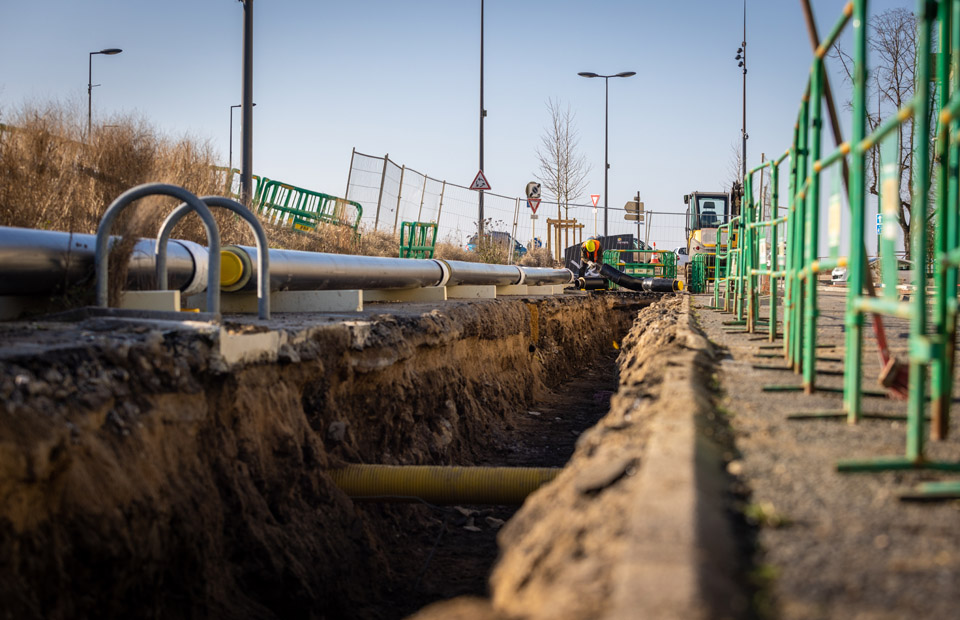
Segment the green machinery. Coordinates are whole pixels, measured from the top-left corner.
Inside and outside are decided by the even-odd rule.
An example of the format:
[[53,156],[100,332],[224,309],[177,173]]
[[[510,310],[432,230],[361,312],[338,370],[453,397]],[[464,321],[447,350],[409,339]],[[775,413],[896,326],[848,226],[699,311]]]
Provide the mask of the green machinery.
[[[926,402],[930,401],[931,437],[937,439],[947,436],[953,384],[960,259],[960,0],[918,1],[916,96],[867,135],[867,0],[852,0],[816,51],[796,121],[792,146],[781,156],[753,168],[745,178],[742,214],[718,229],[718,237],[737,235],[743,244],[718,244],[714,307],[737,314],[732,324],[744,325],[749,334],[765,327],[771,341],[782,338],[782,351],[788,366],[803,373],[801,386],[765,386],[770,392],[791,389],[812,393],[819,389],[816,382],[818,308],[817,275],[841,265],[849,268],[845,322],[843,409],[836,412],[820,412],[803,417],[838,417],[857,424],[862,418],[862,373],[864,317],[870,313],[884,368],[884,386],[907,399],[906,451],[902,456],[844,460],[836,467],[843,472],[921,469],[960,471],[960,461],[931,460],[925,452]],[[865,251],[867,155],[879,148],[881,162],[899,161],[898,128],[911,121],[918,136],[935,136],[935,146],[920,138],[914,146],[910,214],[913,294],[908,302],[898,300],[895,248],[900,206],[900,173],[898,165],[880,165],[882,297],[874,294]],[[853,26],[854,75],[851,138],[824,156],[822,142],[826,77],[822,59],[850,22]],[[909,362],[901,372],[887,354],[882,316],[896,317],[909,321]],[[770,167],[773,208],[770,220],[761,220],[760,191],[755,194],[754,174]],[[825,173],[832,175],[826,210],[829,256],[819,257],[821,197]],[[848,182],[850,256],[840,256],[842,193],[841,179]],[[960,497],[960,482],[922,484],[917,493],[929,497]],[[770,277],[770,309],[765,326],[760,317],[759,276]],[[779,199],[780,167],[789,158],[787,205],[782,207]],[[928,247],[927,226],[930,217],[936,221],[933,247]],[[838,143],[840,132],[832,101],[827,99]],[[934,28],[938,28],[939,53],[931,54]],[[778,330],[778,305],[783,304],[782,335]],[[933,276],[930,282],[926,272],[931,264]],[[932,300],[926,291],[932,283]]]

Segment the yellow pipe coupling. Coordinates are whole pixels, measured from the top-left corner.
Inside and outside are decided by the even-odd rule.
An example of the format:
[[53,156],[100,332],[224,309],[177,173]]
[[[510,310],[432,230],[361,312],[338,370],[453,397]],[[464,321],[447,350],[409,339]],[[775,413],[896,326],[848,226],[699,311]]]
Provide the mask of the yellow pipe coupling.
[[528,495],[557,476],[561,468],[425,466],[397,466],[356,464],[326,472],[340,489],[355,500],[398,502],[421,500],[428,503],[440,505],[471,504],[520,505]]

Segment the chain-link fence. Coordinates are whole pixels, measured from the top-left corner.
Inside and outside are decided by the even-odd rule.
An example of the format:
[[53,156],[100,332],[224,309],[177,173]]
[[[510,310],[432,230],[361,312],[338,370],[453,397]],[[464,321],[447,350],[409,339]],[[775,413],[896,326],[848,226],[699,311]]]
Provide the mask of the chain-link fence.
[[[479,214],[479,192],[464,186],[436,179],[390,160],[389,155],[379,156],[367,155],[354,150],[352,155],[346,198],[363,204],[363,227],[369,230],[382,230],[397,233],[402,221],[436,222],[438,226],[437,240],[462,246],[476,233]],[[604,230],[602,205],[596,209],[590,204],[559,205],[555,202],[542,201],[535,215],[528,206],[525,197],[512,197],[489,192],[484,192],[484,218],[488,221],[485,230],[507,232],[527,248],[546,246],[555,249],[557,244],[557,232],[548,237],[548,220],[576,220],[576,228],[563,228],[560,232],[560,247],[565,248],[591,236],[602,235]],[[684,213],[648,211],[639,229],[639,238],[657,244],[658,249],[673,249],[686,243]],[[610,207],[608,213],[609,235],[638,235],[637,222],[623,219],[627,211],[622,207]]]

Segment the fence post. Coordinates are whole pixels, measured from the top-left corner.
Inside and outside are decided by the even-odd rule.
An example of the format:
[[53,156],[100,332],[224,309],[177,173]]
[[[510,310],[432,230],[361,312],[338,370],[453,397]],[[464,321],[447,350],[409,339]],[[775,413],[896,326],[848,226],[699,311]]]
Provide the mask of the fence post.
[[425,191],[428,178],[426,175],[422,175],[423,177],[423,183],[422,188],[421,199],[417,217],[416,222],[420,223],[421,219],[422,211],[425,195]]
[[349,199],[349,191],[352,174],[353,167],[356,151],[355,147],[352,147],[351,157],[350,164],[348,172],[348,176],[346,189],[344,195],[344,199]]
[[384,158],[383,168],[382,172],[380,188],[378,198],[374,230],[377,231],[380,213],[386,175],[387,167],[389,163],[389,154],[387,153]]
[[393,230],[393,234],[396,235],[397,231],[397,224],[398,226],[400,208],[403,189],[403,181],[405,173],[405,165],[403,165],[401,169],[401,174],[399,186],[398,191],[398,195],[395,214],[395,220]]
[[446,182],[445,179],[442,183],[442,187],[440,197],[438,209],[436,220],[437,227],[439,232],[440,221],[440,217],[442,212],[444,195],[445,193]]

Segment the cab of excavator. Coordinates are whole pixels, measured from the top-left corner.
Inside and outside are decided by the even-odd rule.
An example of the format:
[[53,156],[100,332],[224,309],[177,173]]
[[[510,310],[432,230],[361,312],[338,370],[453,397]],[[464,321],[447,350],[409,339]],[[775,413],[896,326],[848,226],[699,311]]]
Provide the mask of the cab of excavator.
[[727,223],[730,217],[729,195],[721,193],[709,193],[695,192],[684,197],[687,206],[686,219],[687,237],[693,231],[704,229],[714,229]]

